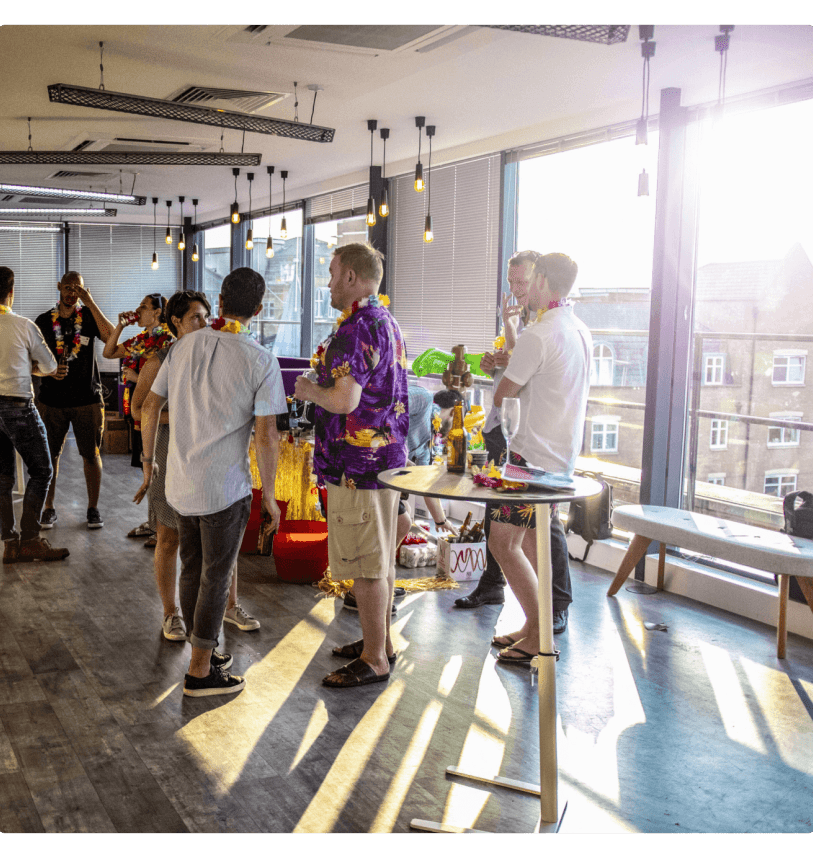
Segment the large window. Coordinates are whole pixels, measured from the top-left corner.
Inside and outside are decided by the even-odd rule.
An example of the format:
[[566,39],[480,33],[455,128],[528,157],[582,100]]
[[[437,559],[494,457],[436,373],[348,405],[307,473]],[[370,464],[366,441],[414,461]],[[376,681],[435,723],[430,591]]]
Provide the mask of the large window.
[[62,231],[55,232],[26,228],[24,224],[5,223],[0,231],[0,264],[14,271],[15,283],[14,312],[33,320],[41,313],[54,306],[59,298],[57,284],[64,273],[64,239]]
[[[300,356],[302,312],[302,209],[285,212],[287,238],[281,238],[282,213],[253,219],[254,246],[249,255],[248,265],[263,275],[266,285],[262,314],[251,324],[257,331],[261,342],[279,356]],[[274,256],[266,256],[267,239],[270,233],[272,239]]]
[[217,315],[218,309],[218,298],[222,281],[231,269],[231,225],[227,223],[204,230],[202,239],[203,249],[203,286],[202,290],[211,304],[213,317]]
[[[594,345],[584,453],[576,466],[610,476],[623,470],[626,478],[613,486],[616,502],[639,503],[639,476],[629,480],[630,474],[641,473],[654,229],[654,206],[657,135],[650,133],[648,146],[636,146],[632,136],[520,161],[518,181],[517,249],[567,253],[580,267],[572,293],[576,313],[593,332]],[[644,166],[650,175],[650,197],[637,197],[638,176]],[[610,408],[615,416],[606,418]]]
[[[704,125],[694,310],[694,366],[702,384],[694,391],[689,415],[687,508],[748,521],[757,518],[782,527],[781,496],[813,481],[811,425],[801,419],[813,409],[813,396],[805,382],[806,359],[813,337],[813,215],[808,201],[813,190],[808,139],[813,120],[813,100],[732,115]],[[727,472],[725,483],[714,498],[707,497],[701,481],[706,473],[720,471],[724,462]],[[709,444],[701,443],[707,419],[711,423]]]

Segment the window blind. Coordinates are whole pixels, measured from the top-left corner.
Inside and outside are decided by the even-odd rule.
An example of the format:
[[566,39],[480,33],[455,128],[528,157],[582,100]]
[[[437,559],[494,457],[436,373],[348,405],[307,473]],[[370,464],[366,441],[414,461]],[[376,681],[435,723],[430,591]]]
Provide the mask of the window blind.
[[0,236],[0,265],[13,269],[15,276],[14,312],[33,320],[44,311],[54,306],[58,299],[57,284],[64,272],[64,237],[62,233],[1,231]]
[[358,185],[311,198],[306,202],[306,224],[310,224],[350,217],[351,213],[360,214],[366,214],[366,207],[369,194],[369,184]]
[[[119,312],[136,309],[145,295],[158,292],[168,298],[181,287],[182,265],[181,253],[176,249],[180,230],[172,228],[173,244],[168,246],[164,241],[165,227],[156,231],[155,247],[159,263],[157,271],[151,268],[153,248],[153,227],[123,224],[113,225],[77,224],[71,226],[69,237],[69,261],[71,269],[79,272],[97,304],[108,319],[115,325]],[[103,344],[97,343],[97,358],[101,372],[115,372],[120,362],[102,358]],[[123,338],[135,335],[137,328],[126,329]]]
[[431,169],[430,177],[434,241],[429,245],[422,240],[429,193],[415,193],[412,175],[399,176],[391,181],[391,230],[389,238],[388,281],[393,312],[403,332],[410,361],[431,347],[449,352],[453,345],[464,344],[468,353],[479,353],[491,347],[495,336],[498,282],[498,242],[500,227],[500,155],[495,155]]

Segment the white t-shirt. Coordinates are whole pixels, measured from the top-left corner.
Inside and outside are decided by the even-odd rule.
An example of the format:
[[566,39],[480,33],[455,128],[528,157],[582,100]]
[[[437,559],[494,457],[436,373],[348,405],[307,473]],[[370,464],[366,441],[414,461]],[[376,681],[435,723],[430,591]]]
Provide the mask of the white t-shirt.
[[32,360],[38,362],[41,371],[47,373],[53,372],[57,366],[57,361],[47,345],[39,328],[30,320],[12,312],[0,314],[0,395],[24,398],[33,398],[32,380]]
[[575,316],[571,305],[548,310],[537,323],[526,328],[520,335],[505,373],[506,378],[522,387],[519,393],[520,405],[520,422],[518,432],[511,444],[511,450],[522,455],[531,466],[554,472],[572,473],[581,448],[589,387],[592,338],[589,330],[583,322]]
[[287,407],[278,361],[266,348],[247,336],[205,328],[184,336],[171,347],[151,388],[153,392],[167,399],[170,417],[170,438],[166,479],[166,499],[177,512],[187,516],[211,514],[225,509],[252,492],[248,449],[255,417],[286,413]]

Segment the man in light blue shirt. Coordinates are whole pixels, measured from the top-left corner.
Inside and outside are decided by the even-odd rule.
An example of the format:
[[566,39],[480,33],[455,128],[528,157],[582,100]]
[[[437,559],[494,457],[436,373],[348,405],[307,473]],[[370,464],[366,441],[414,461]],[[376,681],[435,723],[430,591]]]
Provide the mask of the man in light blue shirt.
[[262,482],[263,500],[276,525],[280,515],[274,496],[278,450],[276,415],[288,412],[277,358],[257,342],[247,327],[252,317],[260,313],[266,285],[261,275],[249,268],[238,268],[224,279],[220,295],[220,316],[211,326],[188,334],[171,347],[142,408],[142,432],[145,485],[151,481],[159,413],[165,402],[169,402],[170,440],[166,479],[166,499],[176,512],[180,544],[181,571],[179,593],[185,627],[191,631],[192,656],[183,689],[187,697],[234,693],[245,687],[245,679],[226,672],[233,659],[215,649],[227,601],[230,576],[250,513],[252,490],[248,450],[253,427],[257,461]]

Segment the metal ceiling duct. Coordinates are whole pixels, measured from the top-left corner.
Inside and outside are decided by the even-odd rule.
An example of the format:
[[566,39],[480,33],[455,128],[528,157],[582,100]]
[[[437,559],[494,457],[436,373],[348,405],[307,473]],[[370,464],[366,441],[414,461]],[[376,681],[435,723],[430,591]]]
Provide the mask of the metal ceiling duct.
[[323,143],[333,141],[335,129],[291,121],[181,103],[167,100],[58,83],[48,86],[49,101],[80,106],[194,123]]
[[0,151],[0,164],[39,164],[52,165],[71,164],[148,165],[171,166],[259,166],[262,156],[258,153],[196,152],[154,152],[140,151],[126,152],[104,151],[42,151],[20,150],[18,151]]
[[630,31],[631,25],[485,25],[491,28],[501,29],[538,35],[557,37],[610,45],[625,42]]

